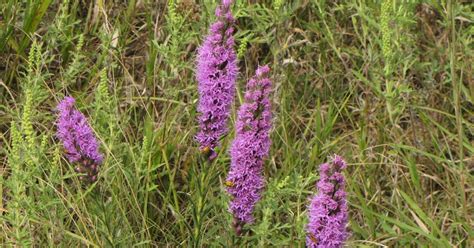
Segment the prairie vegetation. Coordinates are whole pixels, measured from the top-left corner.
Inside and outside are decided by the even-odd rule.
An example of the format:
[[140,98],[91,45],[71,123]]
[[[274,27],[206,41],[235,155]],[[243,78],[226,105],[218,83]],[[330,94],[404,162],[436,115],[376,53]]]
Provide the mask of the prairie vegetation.
[[[197,106],[196,53],[215,18],[216,1],[198,0],[85,1],[81,0],[1,0],[0,5],[0,241],[1,246],[72,247],[84,246],[97,247],[304,247],[309,200],[316,192],[319,165],[335,154],[343,156],[348,163],[345,171],[350,234],[347,247],[474,247],[474,152],[473,5],[468,1],[390,1],[236,0],[232,7],[239,72],[228,134],[223,137],[215,159],[205,164],[195,137],[199,130]],[[271,147],[262,172],[266,186],[254,211],[255,223],[245,226],[245,235],[237,236],[232,230],[232,216],[228,211],[230,197],[226,189],[226,178],[231,160],[228,153],[234,134],[238,107],[243,104],[245,85],[257,67],[266,64],[270,66],[272,116]],[[69,161],[57,134],[57,105],[66,96],[74,96],[77,107],[87,118],[98,140],[103,158],[96,181],[85,184]]]

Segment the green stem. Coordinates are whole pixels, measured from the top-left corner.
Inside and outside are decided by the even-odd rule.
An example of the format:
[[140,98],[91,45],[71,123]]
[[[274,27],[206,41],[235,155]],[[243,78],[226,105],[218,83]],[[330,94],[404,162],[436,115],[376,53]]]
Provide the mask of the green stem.
[[[170,187],[173,195],[174,207],[177,214],[181,215],[179,203],[175,186],[174,177],[174,172],[172,172],[170,166],[168,158],[165,150],[163,148],[161,149],[163,157],[165,161],[165,165],[167,170],[167,172],[170,178]],[[182,221],[178,221],[180,229],[181,234],[182,233],[184,232],[184,228],[183,223]]]
[[[460,99],[461,97],[461,83],[456,79],[455,56],[456,51],[455,48],[456,37],[456,33],[453,9],[454,5],[452,0],[448,0],[447,4],[450,26],[451,35],[449,44],[450,60],[450,66],[451,82],[454,89],[453,96],[456,120],[456,124],[458,136],[459,160],[459,168],[462,172],[464,169],[464,156],[463,133],[462,116]],[[460,194],[462,199],[464,213],[468,216],[467,209],[467,204],[465,194],[464,192],[466,192],[464,182],[464,172],[459,175],[461,176],[460,185],[462,190]]]

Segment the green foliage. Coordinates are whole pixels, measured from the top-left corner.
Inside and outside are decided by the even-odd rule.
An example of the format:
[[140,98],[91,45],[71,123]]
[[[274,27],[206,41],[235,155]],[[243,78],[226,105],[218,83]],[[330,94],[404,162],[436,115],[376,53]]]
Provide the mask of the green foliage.
[[282,6],[284,4],[285,0],[274,0],[273,2],[273,6],[275,10],[279,10]]
[[[218,157],[211,163],[203,161],[193,138],[198,128],[196,120],[197,84],[194,76],[196,51],[214,18],[214,9],[218,1],[94,1],[21,1],[7,0],[0,3],[0,158],[0,206],[0,246],[174,247],[304,247],[309,197],[315,193],[318,165],[335,152],[350,162],[346,173],[350,210],[351,236],[347,247],[473,247],[471,201],[473,197],[472,159],[474,150],[471,140],[474,135],[472,69],[472,10],[466,1],[421,2],[385,1],[258,1],[236,0],[233,9],[236,17],[235,34],[240,69],[237,95],[242,95],[246,80],[258,65],[269,64],[272,70],[274,122],[271,153],[265,164],[266,189],[255,211],[255,223],[245,227],[246,235],[237,238],[232,229],[232,218],[227,210],[229,199],[225,189],[225,179],[230,161],[228,151],[234,129],[223,139]],[[65,160],[62,145],[55,136],[56,105],[64,95],[75,96],[79,109],[86,115],[100,141],[105,158],[101,165],[97,184],[83,185],[72,165]]]
[[[406,108],[407,102],[410,98],[410,94],[412,91],[410,85],[405,82],[399,80],[394,74],[397,70],[402,70],[404,74],[408,69],[410,63],[416,63],[409,57],[401,60],[395,50],[404,49],[403,45],[408,46],[412,45],[413,42],[408,35],[395,36],[394,29],[401,28],[408,29],[413,25],[410,23],[405,23],[407,18],[414,18],[413,14],[406,14],[415,9],[409,3],[405,4],[400,4],[390,0],[386,0],[381,3],[381,9],[380,26],[382,35],[381,42],[382,52],[384,63],[384,70],[385,90],[382,94],[386,100],[387,111],[391,122],[396,124]],[[396,8],[396,13],[392,10]],[[401,63],[403,67],[400,66]]]
[[248,44],[249,40],[249,36],[245,36],[245,37],[241,39],[240,44],[237,51],[237,56],[239,59],[243,58],[247,49]]
[[9,158],[8,163],[10,167],[10,175],[5,184],[10,189],[9,200],[7,203],[8,211],[4,218],[7,221],[11,224],[11,228],[7,231],[8,235],[5,241],[8,244],[15,246],[30,246],[32,243],[32,238],[29,211],[28,206],[32,203],[27,194],[27,187],[30,175],[25,168],[24,161],[21,160],[22,155],[25,153],[22,145],[24,141],[22,135],[15,122],[12,122],[10,131],[11,133],[11,141],[12,145],[9,152]]
[[176,8],[177,0],[169,0],[167,7],[166,24],[166,28],[168,35],[167,39],[163,43],[159,44],[155,40],[155,45],[160,53],[165,57],[166,63],[169,67],[172,73],[173,78],[177,75],[179,70],[182,70],[182,65],[179,61],[183,54],[183,49],[186,47],[184,46],[186,42],[190,37],[190,32],[188,34],[189,24],[186,20],[182,15],[187,13],[178,13]]
[[[286,237],[280,233],[282,229],[289,228],[293,227],[288,223],[274,223],[273,218],[276,211],[281,211],[281,207],[279,207],[279,201],[282,197],[286,195],[285,189],[289,186],[289,177],[287,176],[280,182],[272,182],[268,185],[262,201],[259,203],[262,208],[262,214],[261,221],[255,228],[255,237],[259,240],[258,242],[259,246],[264,246],[270,244],[274,246],[284,245],[286,243],[283,242]],[[284,240],[278,240],[277,236],[280,239]]]
[[72,60],[67,69],[64,73],[64,78],[63,85],[66,86],[70,84],[74,83],[74,80],[80,72],[85,69],[86,64],[83,61],[85,57],[83,53],[82,54],[82,50],[84,43],[84,37],[83,35],[79,35],[77,41],[75,45],[75,50],[73,53]]
[[15,2],[15,0],[10,0],[6,1],[3,1],[0,5],[0,10],[2,14],[3,12],[3,19],[1,23],[0,21],[0,52],[3,52],[8,46],[9,41],[10,43],[10,39],[14,31],[15,20],[18,13],[19,9],[13,7]]
[[390,21],[391,21],[392,13],[391,8],[392,10],[393,0],[384,0],[381,5],[381,17],[380,24],[381,22],[382,42],[382,52],[385,62],[385,75],[389,75],[392,69],[391,66],[391,60],[393,55],[392,46],[391,24]]
[[104,140],[106,144],[112,145],[117,137],[117,119],[115,113],[116,109],[116,105],[115,101],[112,97],[109,92],[109,84],[107,74],[107,69],[105,68],[99,72],[99,82],[96,90],[94,106],[94,114],[93,119],[96,123],[95,128],[100,137]]
[[36,237],[34,229],[39,229],[48,233],[48,228],[39,227],[37,222],[44,211],[52,212],[50,208],[51,200],[47,198],[53,194],[50,187],[44,182],[49,182],[47,175],[50,171],[49,167],[45,167],[47,159],[43,154],[47,151],[48,134],[44,134],[40,143],[34,127],[35,122],[39,116],[36,110],[38,103],[42,98],[43,92],[40,85],[43,79],[42,72],[43,61],[42,58],[41,45],[35,41],[33,41],[29,54],[27,63],[26,74],[22,80],[23,84],[23,110],[18,114],[20,117],[19,125],[13,120],[10,129],[11,145],[8,153],[9,155],[8,165],[10,169],[10,174],[5,183],[9,190],[7,205],[8,213],[5,218],[12,226],[8,233],[12,233],[6,241],[8,244],[16,246],[30,246]]
[[[35,142],[35,136],[33,128],[32,120],[33,96],[31,89],[27,89],[25,93],[25,100],[24,107],[22,115],[22,119],[21,124],[22,124],[22,128],[21,128],[25,136],[26,145],[28,150],[33,152],[36,145]],[[33,154],[29,153],[28,154],[26,158],[27,159],[27,163],[29,166],[33,166],[33,160],[32,156],[34,156]]]

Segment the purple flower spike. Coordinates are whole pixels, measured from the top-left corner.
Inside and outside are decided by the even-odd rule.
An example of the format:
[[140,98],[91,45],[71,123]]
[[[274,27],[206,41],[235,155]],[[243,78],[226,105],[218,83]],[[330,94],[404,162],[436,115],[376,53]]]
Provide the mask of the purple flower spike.
[[230,149],[231,161],[230,171],[228,175],[226,183],[228,192],[233,198],[228,209],[234,216],[234,225],[237,235],[241,235],[241,231],[244,224],[253,222],[253,216],[252,214],[254,207],[260,198],[261,191],[264,186],[263,170],[264,160],[268,155],[271,143],[270,136],[271,122],[272,116],[269,95],[271,91],[271,82],[268,76],[270,70],[268,66],[263,66],[256,69],[256,75],[248,82],[245,97],[245,101],[238,111],[238,117],[236,125],[236,136]]
[[330,164],[326,163],[320,165],[320,178],[317,184],[318,194],[312,198],[309,208],[309,223],[307,226],[307,236],[306,241],[307,247],[316,248],[336,248],[343,247],[344,243],[348,236],[346,228],[348,221],[348,209],[345,188],[345,179],[341,171],[346,168],[346,162],[339,156],[335,155]]
[[62,142],[66,152],[65,155],[70,163],[78,163],[78,164],[75,170],[81,173],[87,173],[90,181],[95,181],[97,177],[98,165],[102,162],[103,158],[102,154],[99,151],[99,145],[95,136],[84,115],[74,107],[75,99],[71,97],[65,97],[59,104],[57,108],[59,112],[57,123],[57,136]]
[[219,139],[226,134],[228,130],[227,124],[234,99],[235,91],[235,82],[238,74],[237,59],[234,47],[233,29],[234,19],[230,10],[231,0],[223,0],[222,4],[216,8],[217,21],[211,25],[209,33],[201,47],[199,48],[197,58],[197,77],[199,94],[200,96],[197,110],[200,114],[199,118],[200,132],[195,136],[200,145],[200,149],[208,155],[209,160],[214,159],[217,155],[214,149],[220,144]]

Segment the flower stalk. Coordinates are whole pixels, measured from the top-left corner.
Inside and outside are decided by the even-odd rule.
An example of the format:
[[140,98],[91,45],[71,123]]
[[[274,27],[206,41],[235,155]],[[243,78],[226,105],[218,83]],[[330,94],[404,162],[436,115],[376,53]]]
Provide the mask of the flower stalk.
[[233,35],[234,31],[233,25],[235,21],[230,10],[230,7],[233,1],[229,0],[223,0],[216,10],[217,21],[211,25],[209,33],[204,42],[198,50],[197,61],[197,76],[199,96],[199,100],[197,109],[200,114],[198,118],[200,129],[199,133],[196,135],[196,139],[199,143],[201,152],[205,154],[209,160],[213,160],[218,154],[214,151],[220,144],[220,140],[228,131],[227,123],[230,116],[231,107],[234,101],[235,89],[235,82],[238,74],[237,57],[234,47],[235,43]]
[[268,156],[271,143],[270,136],[272,114],[271,111],[271,104],[269,96],[271,92],[271,81],[269,78],[270,67],[266,66],[261,66],[256,71],[256,75],[248,82],[245,97],[245,101],[238,111],[238,117],[236,125],[236,136],[233,142],[230,150],[231,160],[231,164],[226,183],[228,193],[232,196],[232,200],[229,206],[229,210],[234,216],[233,226],[237,235],[241,236],[243,226],[247,223],[252,223],[254,218],[252,213],[256,204],[261,197],[261,191],[264,186],[263,169],[264,163],[264,159]]
[[59,103],[57,108],[59,112],[57,123],[57,136],[61,141],[65,150],[65,155],[69,162],[76,164],[75,171],[79,173],[85,173],[87,176],[81,176],[80,179],[90,182],[95,182],[97,179],[99,165],[102,163],[103,157],[99,150],[99,144],[96,137],[85,116],[80,111],[75,108],[75,99],[71,97],[67,97]]
[[318,194],[312,198],[309,207],[309,222],[307,226],[307,236],[306,241],[307,247],[318,248],[334,247],[335,248],[342,247],[348,236],[346,228],[348,221],[348,211],[345,188],[345,179],[341,171],[346,168],[346,162],[339,156],[335,155],[330,163],[325,163],[320,166],[320,178],[317,184]]

